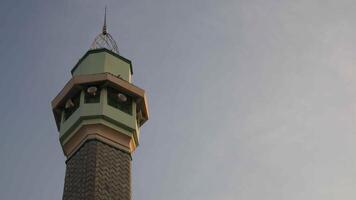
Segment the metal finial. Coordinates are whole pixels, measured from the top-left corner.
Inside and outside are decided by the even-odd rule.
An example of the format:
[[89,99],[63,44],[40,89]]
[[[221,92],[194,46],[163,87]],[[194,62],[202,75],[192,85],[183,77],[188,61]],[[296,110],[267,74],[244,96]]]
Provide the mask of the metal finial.
[[101,33],[97,36],[96,37],[90,48],[91,49],[102,49],[104,48],[116,53],[119,54],[119,51],[116,43],[112,36],[107,32],[106,17],[107,11],[107,7],[105,6],[104,24],[103,26],[102,33]]
[[105,12],[104,19],[104,23],[102,32],[105,36],[107,33],[106,19],[106,17],[107,7],[105,5]]

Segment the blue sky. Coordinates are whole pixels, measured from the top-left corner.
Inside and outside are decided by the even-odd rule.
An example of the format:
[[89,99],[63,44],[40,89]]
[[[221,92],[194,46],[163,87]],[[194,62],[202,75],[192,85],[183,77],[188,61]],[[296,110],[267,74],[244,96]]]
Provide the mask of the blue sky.
[[0,1],[0,89],[1,93],[0,188],[1,199],[21,200],[62,199],[65,168],[65,159],[58,141],[58,135],[49,103],[70,78],[70,70],[77,61],[89,48],[102,26],[104,7],[108,5],[108,30],[117,42],[122,56],[132,60],[134,71],[134,84],[145,89],[148,95],[151,118],[142,129],[140,146],[133,155],[133,199],[155,200],[159,199],[250,200],[264,199],[269,200],[354,200],[356,196],[356,116],[356,25],[356,2],[343,0],[335,1],[302,0],[298,1],[224,0],[220,1],[202,0],[93,1],[89,0],[67,1]]

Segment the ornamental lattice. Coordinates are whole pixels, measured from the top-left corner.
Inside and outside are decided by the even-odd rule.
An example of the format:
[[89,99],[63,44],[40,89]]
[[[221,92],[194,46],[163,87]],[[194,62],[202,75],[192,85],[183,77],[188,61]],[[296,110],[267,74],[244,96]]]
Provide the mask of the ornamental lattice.
[[119,50],[117,45],[115,41],[111,35],[107,32],[106,19],[106,7],[105,9],[104,24],[103,26],[102,33],[101,33],[97,36],[96,37],[90,48],[91,49],[98,49],[105,48],[115,53],[119,54]]

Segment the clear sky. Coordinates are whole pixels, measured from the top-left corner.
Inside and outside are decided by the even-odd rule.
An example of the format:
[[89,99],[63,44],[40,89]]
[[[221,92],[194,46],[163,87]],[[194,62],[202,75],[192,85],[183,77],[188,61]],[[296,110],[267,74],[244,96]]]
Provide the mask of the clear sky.
[[261,200],[356,200],[356,2],[344,0],[333,1],[325,0],[218,0],[130,0],[94,1],[90,0],[36,1],[1,0],[0,5],[0,114],[0,188],[1,200],[58,200],[62,198],[65,170],[65,159],[58,141],[58,135],[49,103],[70,78],[70,70],[86,51],[97,34],[101,31],[104,7],[108,5],[108,30],[117,41],[121,54],[133,61],[134,83],[147,91],[151,118],[142,128],[141,145],[133,155],[133,200],[140,200]]

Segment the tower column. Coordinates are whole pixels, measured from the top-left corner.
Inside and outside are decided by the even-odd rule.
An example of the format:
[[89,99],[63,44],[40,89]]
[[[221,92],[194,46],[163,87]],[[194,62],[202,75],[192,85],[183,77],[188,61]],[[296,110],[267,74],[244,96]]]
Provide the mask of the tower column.
[[123,57],[119,53],[116,43],[107,30],[105,17],[103,31],[95,39],[91,47],[71,70],[72,77],[52,101],[52,109],[59,133],[59,139],[64,154],[67,158],[63,200],[131,200],[131,155],[139,144],[140,128],[149,118],[147,101],[145,91],[132,83],[132,76],[133,72],[131,61]]
[[131,200],[131,158],[130,154],[121,150],[104,143],[98,140],[95,139],[91,140],[87,140],[76,153],[72,155],[66,162],[66,170],[63,200],[95,200],[99,199],[122,200]]

